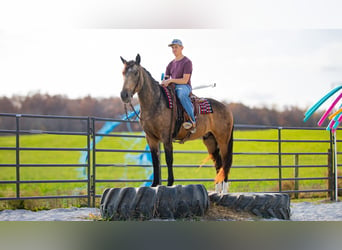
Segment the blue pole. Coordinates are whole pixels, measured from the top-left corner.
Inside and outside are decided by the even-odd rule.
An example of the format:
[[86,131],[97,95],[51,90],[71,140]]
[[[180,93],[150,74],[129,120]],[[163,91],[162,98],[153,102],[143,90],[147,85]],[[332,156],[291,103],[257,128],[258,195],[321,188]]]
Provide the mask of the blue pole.
[[316,103],[310,108],[308,110],[305,114],[304,122],[306,122],[317,109],[328,99],[339,90],[342,88],[342,84],[341,86],[336,87],[324,96]]

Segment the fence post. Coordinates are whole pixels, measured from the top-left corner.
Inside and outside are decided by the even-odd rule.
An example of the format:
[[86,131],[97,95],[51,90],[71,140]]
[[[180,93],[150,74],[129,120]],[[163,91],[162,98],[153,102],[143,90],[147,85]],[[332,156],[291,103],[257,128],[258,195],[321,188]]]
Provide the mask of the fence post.
[[333,133],[331,132],[333,136],[333,163],[334,181],[334,201],[338,201],[338,176],[337,159],[337,145],[336,136],[336,132]]
[[20,125],[19,123],[21,115],[17,113],[16,118],[16,198],[20,198],[20,137]]
[[278,127],[278,158],[279,172],[278,170],[279,178],[279,192],[282,192],[282,157],[281,140],[281,131],[282,127]]
[[160,142],[158,146],[159,150],[158,148],[159,152],[158,156],[159,168],[159,176],[160,184],[161,186],[163,181],[162,178],[162,173],[161,158],[161,144]]
[[92,206],[91,205],[92,192],[91,183],[91,161],[90,157],[91,149],[90,151],[91,145],[90,141],[91,139],[92,132],[91,123],[91,119],[92,118],[88,117],[87,122],[87,153],[88,157],[87,162],[87,181],[88,189],[87,187],[88,197],[88,207]]
[[334,188],[333,181],[333,166],[332,151],[330,147],[328,150],[328,191],[328,195],[330,198],[330,200],[332,200],[334,199],[333,192]]
[[337,184],[338,186],[337,179],[337,155],[336,138],[336,134],[331,131],[330,132],[330,146],[331,164],[331,174],[329,177],[331,181],[331,187],[332,193],[331,200],[336,201],[338,200],[338,191]]
[[[295,180],[294,187],[295,191],[298,191],[299,189],[299,180],[296,178],[299,178],[299,155],[297,154],[293,155],[295,156],[295,161],[294,176]],[[295,198],[298,199],[298,192],[295,192]]]
[[92,162],[93,162],[91,179],[91,184],[92,202],[92,206],[95,207],[96,186],[96,181],[95,183],[96,177],[96,139],[95,122],[95,118],[92,118],[92,139],[93,147]]

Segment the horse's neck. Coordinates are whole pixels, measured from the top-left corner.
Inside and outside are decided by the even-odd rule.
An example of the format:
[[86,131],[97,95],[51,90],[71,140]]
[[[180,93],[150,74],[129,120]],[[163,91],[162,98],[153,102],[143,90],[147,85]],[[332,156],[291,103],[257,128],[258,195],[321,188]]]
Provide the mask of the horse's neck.
[[155,109],[158,108],[160,100],[161,95],[161,91],[159,85],[155,83],[155,80],[147,73],[145,69],[142,69],[143,75],[143,81],[144,81],[141,89],[138,94],[141,109],[142,113],[149,111],[151,112],[155,112]]

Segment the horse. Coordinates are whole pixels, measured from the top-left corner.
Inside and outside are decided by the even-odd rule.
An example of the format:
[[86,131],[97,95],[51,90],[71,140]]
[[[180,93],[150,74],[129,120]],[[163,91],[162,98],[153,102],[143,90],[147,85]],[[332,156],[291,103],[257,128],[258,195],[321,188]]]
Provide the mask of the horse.
[[196,119],[197,125],[195,133],[191,133],[181,126],[175,138],[172,137],[172,131],[175,125],[175,120],[172,109],[168,107],[162,92],[162,87],[145,68],[140,65],[141,58],[138,53],[135,60],[128,61],[120,56],[122,63],[124,64],[123,75],[124,80],[122,90],[120,94],[122,102],[129,105],[135,93],[137,93],[140,106],[140,123],[145,133],[148,146],[149,145],[152,158],[153,168],[153,177],[152,188],[161,184],[160,164],[159,153],[160,155],[159,146],[160,142],[163,143],[168,173],[167,185],[172,186],[174,182],[173,167],[173,140],[192,140],[202,138],[210,157],[213,161],[216,169],[215,186],[215,192],[227,193],[228,185],[228,175],[232,165],[233,145],[233,132],[234,126],[233,115],[228,106],[214,99],[208,98],[212,106],[213,113],[207,114],[198,114]]

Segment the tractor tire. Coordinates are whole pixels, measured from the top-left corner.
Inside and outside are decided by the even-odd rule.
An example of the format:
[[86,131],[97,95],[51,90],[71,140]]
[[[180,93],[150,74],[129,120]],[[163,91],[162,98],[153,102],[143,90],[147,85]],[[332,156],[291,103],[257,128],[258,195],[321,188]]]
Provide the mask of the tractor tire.
[[241,193],[219,194],[214,192],[209,194],[209,198],[212,203],[218,205],[223,206],[229,208],[238,212],[240,211],[249,212],[257,216],[265,218],[274,218],[286,220],[290,220],[290,198],[288,194],[278,193]]
[[143,187],[135,188],[131,187],[121,188],[109,188],[104,191],[101,198],[100,207],[100,212],[103,219],[108,220],[148,220],[156,218],[163,219],[176,219],[203,216],[208,209],[209,205],[208,193],[203,185],[177,185],[170,187],[165,186],[151,187]]

